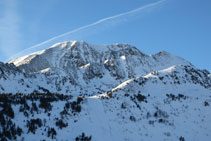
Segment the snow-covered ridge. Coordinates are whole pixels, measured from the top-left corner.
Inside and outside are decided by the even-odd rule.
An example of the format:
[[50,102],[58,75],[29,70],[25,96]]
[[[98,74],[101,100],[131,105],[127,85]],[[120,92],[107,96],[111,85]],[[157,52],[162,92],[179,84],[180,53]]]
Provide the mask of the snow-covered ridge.
[[130,79],[122,83],[116,87],[108,91],[107,92],[97,96],[98,97],[105,96],[110,92],[114,92],[119,93],[119,91],[130,92],[136,93],[142,89],[148,88],[147,92],[148,91],[154,90],[154,88],[158,88],[157,91],[159,91],[164,86],[173,89],[177,89],[180,87],[185,87],[189,88],[194,89],[194,87],[201,87],[207,89],[211,91],[211,80],[208,76],[209,71],[204,70],[200,70],[192,66],[175,65],[166,69],[152,72],[144,76],[140,76],[135,78]]
[[134,69],[130,74],[138,76],[136,75],[146,74],[152,71],[163,69],[171,66],[180,64],[185,65],[189,65],[190,63],[179,57],[173,55],[166,52],[161,52],[154,55],[147,55],[143,53],[133,46],[126,44],[101,45],[88,44],[84,41],[71,41],[67,42],[58,43],[47,49],[22,57],[9,61],[8,63],[12,63],[16,65],[20,69],[30,73],[39,72],[47,68],[61,68],[65,70],[72,68],[78,69],[89,64],[90,68],[94,64],[98,64],[103,62],[106,64],[116,66],[117,64],[122,65],[119,67],[124,67],[124,69],[129,66],[130,70],[130,64],[133,65]]

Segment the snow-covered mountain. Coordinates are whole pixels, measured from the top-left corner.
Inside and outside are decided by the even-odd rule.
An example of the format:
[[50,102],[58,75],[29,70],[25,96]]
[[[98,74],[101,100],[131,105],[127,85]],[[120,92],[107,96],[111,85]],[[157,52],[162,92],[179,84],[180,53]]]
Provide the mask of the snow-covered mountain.
[[56,44],[49,48],[38,52],[12,60],[7,63],[0,63],[0,138],[4,139],[47,140],[51,139],[60,140],[149,140],[210,140],[211,136],[211,110],[209,106],[211,103],[211,80],[210,73],[206,70],[202,70],[198,69],[189,62],[181,58],[163,51],[153,55],[147,55],[143,53],[135,47],[127,44],[101,45],[97,45],[89,44],[83,41],[71,41]]
[[13,89],[9,88],[4,91],[14,93],[18,92],[25,93],[30,93],[35,90],[40,92],[40,86],[52,92],[57,93],[69,94],[75,92],[79,93],[78,89],[82,93],[87,92],[90,94],[101,93],[115,87],[126,80],[139,76],[145,75],[153,71],[160,70],[176,65],[191,65],[190,63],[179,57],[170,54],[166,52],[162,52],[149,56],[143,53],[134,47],[126,44],[104,45],[92,45],[82,41],[73,41],[69,42],[65,42],[56,44],[48,49],[9,61],[9,63],[18,66],[16,67],[24,73],[19,75],[27,74],[28,78],[22,83],[21,90],[19,84],[19,76],[10,78],[7,80],[15,82]]

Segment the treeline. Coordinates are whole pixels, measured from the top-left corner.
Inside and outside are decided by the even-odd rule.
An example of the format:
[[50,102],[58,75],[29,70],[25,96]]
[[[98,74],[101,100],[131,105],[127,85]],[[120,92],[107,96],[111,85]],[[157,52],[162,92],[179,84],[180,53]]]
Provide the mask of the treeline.
[[23,101],[26,100],[34,101],[42,99],[42,100],[46,100],[50,102],[61,101],[68,100],[72,98],[74,96],[70,95],[66,95],[54,93],[44,93],[34,92],[30,94],[23,94],[19,93],[13,94],[9,93],[8,95],[8,93],[4,93],[0,94],[0,102],[8,102],[14,104],[23,104]]

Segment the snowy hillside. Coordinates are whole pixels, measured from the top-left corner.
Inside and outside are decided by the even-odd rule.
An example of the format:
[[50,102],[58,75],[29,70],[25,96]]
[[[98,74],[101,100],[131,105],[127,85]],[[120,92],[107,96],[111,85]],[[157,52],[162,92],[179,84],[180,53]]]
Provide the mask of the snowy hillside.
[[56,44],[45,50],[12,60],[5,64],[0,62],[0,140],[63,140],[106,141],[110,140],[114,141],[161,140],[196,141],[200,140],[209,141],[211,138],[211,81],[210,72],[198,69],[190,63],[181,58],[163,51],[154,55],[146,55],[133,46],[125,44],[103,45],[97,45],[89,44],[83,41],[70,41]]

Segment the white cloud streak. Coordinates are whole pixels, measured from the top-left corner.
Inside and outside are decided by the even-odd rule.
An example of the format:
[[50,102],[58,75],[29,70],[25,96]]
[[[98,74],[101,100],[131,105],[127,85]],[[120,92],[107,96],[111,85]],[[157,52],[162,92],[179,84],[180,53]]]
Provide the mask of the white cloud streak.
[[20,52],[14,56],[9,59],[13,59],[19,57],[24,54],[25,54],[25,52],[29,51],[38,47],[42,46],[51,42],[58,39],[72,34],[77,32],[82,31],[95,26],[106,22],[110,22],[107,24],[114,24],[114,21],[117,20],[123,20],[124,17],[127,21],[127,17],[132,16],[133,16],[139,12],[141,12],[148,9],[153,8],[163,3],[168,0],[161,0],[156,2],[155,2],[138,8],[127,12],[112,16],[101,19],[93,23],[77,28],[73,30],[51,38],[50,39],[35,45]]
[[5,0],[1,1],[2,8],[1,6],[1,12],[2,10],[0,17],[0,46],[1,56],[8,57],[20,50],[19,48],[20,42],[19,22],[20,21],[19,16],[17,13],[17,6],[16,1],[12,0]]

